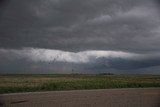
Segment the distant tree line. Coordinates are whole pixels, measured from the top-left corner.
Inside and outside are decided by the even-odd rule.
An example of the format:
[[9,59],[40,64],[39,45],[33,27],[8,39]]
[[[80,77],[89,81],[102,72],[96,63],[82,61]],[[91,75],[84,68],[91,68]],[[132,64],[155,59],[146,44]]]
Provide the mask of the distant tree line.
[[99,73],[99,75],[114,75],[114,73]]

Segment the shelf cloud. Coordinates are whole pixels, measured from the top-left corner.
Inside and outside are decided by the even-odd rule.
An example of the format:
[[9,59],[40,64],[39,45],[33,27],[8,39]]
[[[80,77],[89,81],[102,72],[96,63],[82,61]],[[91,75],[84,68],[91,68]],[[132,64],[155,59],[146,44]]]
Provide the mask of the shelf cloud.
[[47,71],[43,73],[54,73],[58,71],[58,73],[67,73],[73,71],[73,69],[78,73],[85,73],[89,72],[90,73],[94,73],[103,72],[111,70],[112,71],[113,69],[118,71],[122,72],[122,70],[127,71],[129,71],[129,73],[133,73],[139,70],[140,69],[145,69],[149,67],[154,67],[159,66],[160,62],[160,54],[158,53],[140,54],[134,53],[130,53],[119,51],[112,51],[96,50],[92,50],[77,52],[73,52],[57,50],[46,49],[32,48],[24,48],[22,49],[0,49],[1,69],[6,72],[16,71],[17,72],[20,70],[26,71],[22,73],[27,73],[27,71],[29,71],[33,73],[35,73],[35,71],[47,70]]
[[9,57],[11,53],[11,56],[18,59],[25,59],[30,61],[39,62],[37,61],[48,62],[53,62],[51,61],[57,62],[61,62],[78,63],[88,63],[94,60],[102,57],[107,58],[118,58],[127,59],[131,59],[135,60],[135,58],[140,58],[145,57],[147,56],[143,55],[131,53],[122,52],[118,51],[119,52],[113,51],[99,51],[94,50],[78,52],[70,52],[57,50],[45,49],[39,49],[29,48],[25,48],[20,50],[12,49],[0,49],[1,56],[2,55],[8,55],[8,57]]
[[1,0],[0,3],[0,58],[0,73],[15,73],[19,71],[19,73],[34,73],[32,72],[40,73],[48,70],[51,73],[67,73],[73,68],[77,70],[77,72],[85,71],[87,72],[92,71],[97,73],[101,71],[106,72],[118,72],[131,73],[135,72],[138,73],[142,72],[146,73],[155,69],[155,73],[159,71],[160,37],[160,19],[159,8],[160,4],[159,0],[89,0],[85,1],[79,0],[11,0]]

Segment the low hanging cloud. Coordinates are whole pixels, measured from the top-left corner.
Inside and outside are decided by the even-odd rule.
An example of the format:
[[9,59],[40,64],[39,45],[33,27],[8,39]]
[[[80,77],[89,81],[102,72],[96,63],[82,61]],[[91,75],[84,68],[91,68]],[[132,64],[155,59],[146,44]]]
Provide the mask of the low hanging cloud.
[[[118,58],[127,59],[131,59],[135,60],[136,59],[141,58],[141,59],[146,57],[146,55],[137,54],[133,53],[129,53],[120,51],[106,51],[94,50],[78,52],[71,52],[56,50],[47,49],[31,48],[25,48],[20,50],[12,49],[0,49],[0,53],[3,55],[8,55],[8,58],[10,54],[14,57],[18,59],[26,59],[26,60],[38,62],[38,61],[47,62],[53,62],[51,61],[60,62],[78,63],[88,63],[93,61],[97,59],[102,57],[107,58]],[[149,54],[148,56],[150,56]]]
[[[0,61],[1,64],[3,60],[3,62],[2,66],[0,66],[6,73],[11,71],[14,73],[20,72],[27,73],[70,73],[74,70],[77,73],[92,73],[107,72],[111,72],[122,73],[131,70],[129,73],[137,73],[136,71],[139,71],[139,69],[145,69],[149,67],[152,67],[159,66],[160,62],[160,55],[159,53],[149,54],[144,54],[130,53],[119,51],[114,51],[94,50],[78,52],[73,52],[57,50],[46,49],[32,48],[25,48],[21,49],[0,49],[0,54],[2,61]],[[132,70],[135,70],[134,72]]]
[[160,4],[159,0],[88,0],[84,1],[80,0],[1,0],[0,3],[1,8],[0,11],[0,73],[68,73],[74,69],[79,73],[84,72],[95,73],[102,72],[129,73],[137,73],[154,71],[154,73],[158,73],[160,62],[160,20],[159,8]]

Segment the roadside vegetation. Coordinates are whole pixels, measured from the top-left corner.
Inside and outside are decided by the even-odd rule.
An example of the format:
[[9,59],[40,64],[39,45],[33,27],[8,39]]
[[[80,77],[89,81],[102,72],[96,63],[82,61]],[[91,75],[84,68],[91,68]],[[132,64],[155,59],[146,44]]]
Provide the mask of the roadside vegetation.
[[95,75],[88,75],[82,74],[84,75],[78,74],[66,74],[64,75],[0,75],[0,94],[6,93],[25,92],[47,91],[52,91],[71,90],[75,90],[94,89],[100,89],[119,88],[134,88],[153,87],[160,87],[160,75],[109,75],[105,74]]

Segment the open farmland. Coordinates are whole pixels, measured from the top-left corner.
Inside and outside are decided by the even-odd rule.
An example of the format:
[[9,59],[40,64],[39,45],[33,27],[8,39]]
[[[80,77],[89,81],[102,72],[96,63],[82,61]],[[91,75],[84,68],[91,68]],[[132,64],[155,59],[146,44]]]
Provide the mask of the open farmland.
[[0,92],[1,94],[6,93],[25,92],[47,91],[51,91],[70,90],[75,90],[94,89],[100,89],[119,88],[133,88],[152,87],[160,87],[160,76],[156,75],[89,75],[71,74],[67,74],[63,75],[0,75]]

